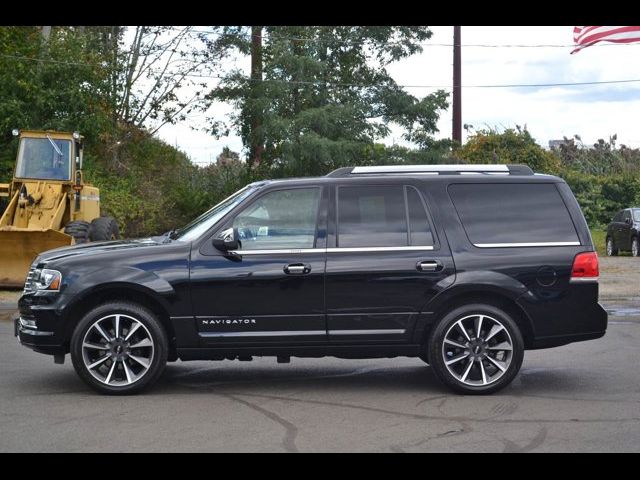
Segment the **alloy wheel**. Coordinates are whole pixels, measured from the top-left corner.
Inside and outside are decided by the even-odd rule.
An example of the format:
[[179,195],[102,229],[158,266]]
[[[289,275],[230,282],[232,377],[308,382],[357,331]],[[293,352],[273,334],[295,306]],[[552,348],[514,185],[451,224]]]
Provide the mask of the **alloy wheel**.
[[476,314],[466,316],[456,321],[447,331],[444,337],[442,348],[442,353],[445,366],[451,375],[464,384],[470,386],[484,386],[492,384],[501,378],[509,368],[512,360],[514,347],[512,339],[504,325],[493,317],[483,314]]
[[101,383],[111,386],[128,386],[140,380],[150,369],[154,355],[154,344],[151,334],[142,322],[131,316],[122,314],[113,314],[101,318],[93,323],[86,332],[82,344],[82,357],[85,367],[90,374]]

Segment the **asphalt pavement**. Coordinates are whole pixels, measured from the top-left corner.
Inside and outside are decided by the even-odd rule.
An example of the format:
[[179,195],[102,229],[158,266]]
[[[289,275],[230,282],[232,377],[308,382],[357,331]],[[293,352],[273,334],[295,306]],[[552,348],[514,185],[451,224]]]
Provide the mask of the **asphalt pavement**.
[[76,376],[68,357],[65,365],[55,365],[50,357],[37,354],[17,344],[10,321],[0,322],[0,452],[43,452],[224,451],[259,452],[530,452],[640,452],[640,370],[639,366],[640,314],[628,315],[626,311],[611,317],[608,332],[603,338],[552,349],[527,352],[521,372],[511,385],[493,396],[457,396],[442,386],[429,367],[417,359],[338,360],[333,358],[293,359],[290,364],[277,364],[273,357],[246,362],[179,362],[171,364],[155,388],[144,395],[125,397],[98,396]]

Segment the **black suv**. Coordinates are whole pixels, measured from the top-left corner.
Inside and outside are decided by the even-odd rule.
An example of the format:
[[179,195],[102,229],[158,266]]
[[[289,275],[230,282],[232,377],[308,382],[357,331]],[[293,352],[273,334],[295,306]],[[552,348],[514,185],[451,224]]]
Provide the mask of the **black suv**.
[[617,213],[607,228],[606,243],[606,251],[608,256],[615,256],[621,251],[630,251],[633,257],[638,257],[640,254],[640,208],[627,208]]
[[69,352],[76,371],[90,386],[103,393],[120,394],[137,392],[157,381],[167,361],[249,359],[253,356],[275,356],[280,363],[296,357],[376,358],[401,356],[418,357],[429,364],[444,383],[461,393],[491,393],[509,384],[520,370],[525,350],[552,347],[604,336],[608,316],[598,302],[598,261],[585,219],[567,184],[558,177],[534,174],[528,167],[512,165],[434,165],[341,168],[324,177],[265,181],[250,184],[181,229],[160,237],[82,245],[49,251],[35,258],[19,302],[20,317],[14,326],[22,344],[38,352],[51,354],[59,364]]

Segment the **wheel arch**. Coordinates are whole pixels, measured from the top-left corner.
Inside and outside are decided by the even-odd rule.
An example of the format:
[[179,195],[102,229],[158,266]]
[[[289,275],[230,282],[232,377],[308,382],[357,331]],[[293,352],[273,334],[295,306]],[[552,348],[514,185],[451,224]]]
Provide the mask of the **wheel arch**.
[[169,342],[169,359],[173,358],[175,354],[175,333],[165,302],[152,290],[141,285],[120,283],[103,285],[86,292],[82,295],[75,298],[73,302],[65,308],[65,333],[64,337],[65,347],[69,350],[70,339],[77,324],[83,316],[93,308],[108,302],[123,301],[139,305],[148,309],[156,316],[167,334]]
[[517,303],[515,299],[508,294],[495,289],[479,289],[475,290],[466,290],[451,294],[441,301],[433,310],[430,316],[419,339],[421,345],[427,346],[429,336],[440,320],[450,311],[460,306],[468,304],[477,303],[487,304],[503,310],[511,316],[518,326],[522,335],[524,341],[525,349],[530,348],[533,344],[535,336],[531,320],[523,308]]

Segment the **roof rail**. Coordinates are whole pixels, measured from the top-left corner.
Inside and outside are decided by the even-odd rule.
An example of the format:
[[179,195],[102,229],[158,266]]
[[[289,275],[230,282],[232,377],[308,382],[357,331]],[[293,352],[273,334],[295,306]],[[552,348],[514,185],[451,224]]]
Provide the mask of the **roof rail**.
[[392,174],[406,174],[417,173],[443,175],[468,174],[499,174],[522,175],[533,175],[534,173],[531,168],[525,165],[515,164],[448,164],[446,165],[406,165],[372,166],[344,167],[334,170],[326,176],[331,177],[345,177],[353,175]]

